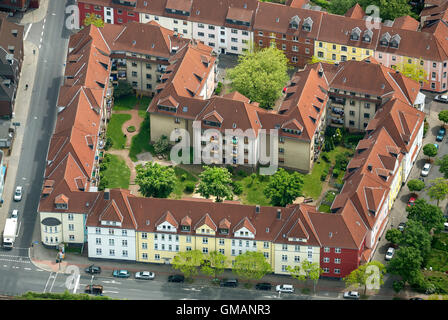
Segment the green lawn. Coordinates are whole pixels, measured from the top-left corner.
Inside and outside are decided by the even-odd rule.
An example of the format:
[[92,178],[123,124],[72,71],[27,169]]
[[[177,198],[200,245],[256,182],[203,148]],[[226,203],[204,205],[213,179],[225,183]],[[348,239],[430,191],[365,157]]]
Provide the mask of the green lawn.
[[170,198],[177,199],[181,199],[184,195],[187,196],[189,195],[184,192],[185,186],[188,182],[192,182],[197,183],[198,179],[197,177],[196,177],[188,171],[176,166],[174,169],[177,179],[177,181],[174,189],[171,195],[170,194]]
[[101,171],[101,177],[105,179],[107,182],[105,186],[107,188],[120,188],[127,189],[129,188],[130,174],[130,170],[125,161],[121,157],[110,154],[106,154],[110,160],[106,165],[104,170]]
[[125,122],[131,119],[131,115],[127,114],[112,114],[110,121],[107,127],[107,131],[106,135],[112,139],[112,148],[115,149],[125,149],[126,139],[122,130],[122,127]]
[[152,145],[150,145],[150,124],[149,113],[145,118],[145,119],[141,124],[140,129],[138,134],[132,137],[131,144],[129,151],[129,156],[133,162],[138,161],[137,156],[138,154],[144,152],[151,152],[154,156],[154,149]]
[[252,178],[250,176],[244,177],[240,175],[234,175],[234,181],[240,181],[243,187],[243,191],[240,197],[242,203],[246,205],[250,205],[271,206],[269,198],[266,198],[263,191],[269,182],[269,176],[262,177],[258,174],[256,179],[252,182]]
[[138,100],[136,96],[132,95],[131,95],[123,97],[119,98],[118,98],[114,100],[113,111],[119,111],[132,110],[137,103]]

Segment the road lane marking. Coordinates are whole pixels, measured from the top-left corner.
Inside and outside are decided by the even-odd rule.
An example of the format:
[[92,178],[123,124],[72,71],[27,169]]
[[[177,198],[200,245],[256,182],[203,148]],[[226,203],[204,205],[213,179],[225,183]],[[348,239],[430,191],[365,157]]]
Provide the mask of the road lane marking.
[[51,287],[49,292],[51,292],[53,289],[54,284],[56,280],[57,276],[59,273],[55,273],[55,274]]
[[103,291],[103,293],[113,293],[117,294],[120,292],[116,291],[105,291],[107,290]]
[[27,31],[25,33],[24,39],[25,41],[27,37],[32,25],[32,22],[28,27]]
[[24,268],[24,270],[25,270],[29,271],[33,269],[29,268]]
[[44,289],[43,292],[44,293],[46,292],[48,284],[51,278],[52,279],[54,276],[54,272],[51,272],[48,278]]
[[78,273],[77,278],[73,291],[73,292],[75,295],[78,288],[80,279],[80,275]]

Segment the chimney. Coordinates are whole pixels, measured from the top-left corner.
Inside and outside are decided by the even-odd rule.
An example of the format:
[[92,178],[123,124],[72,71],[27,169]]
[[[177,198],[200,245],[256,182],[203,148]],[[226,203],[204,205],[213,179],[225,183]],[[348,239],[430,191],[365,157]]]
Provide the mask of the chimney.
[[258,213],[256,214],[260,213],[260,206],[258,205],[256,205],[255,209],[255,213]]
[[367,168],[368,168],[369,171],[372,171],[372,166],[370,163]]
[[110,200],[110,190],[108,187],[106,190],[105,188],[104,195],[104,200]]
[[277,219],[280,220],[281,218],[281,209],[277,209]]

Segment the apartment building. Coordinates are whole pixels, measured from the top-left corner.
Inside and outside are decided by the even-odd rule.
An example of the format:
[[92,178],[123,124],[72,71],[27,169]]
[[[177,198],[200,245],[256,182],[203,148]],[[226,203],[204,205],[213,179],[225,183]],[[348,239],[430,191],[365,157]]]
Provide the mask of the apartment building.
[[29,9],[34,9],[39,7],[39,4],[40,0],[2,0],[0,3],[0,9],[14,13],[15,12],[20,11],[18,12],[23,12]]
[[6,13],[0,13],[0,118],[5,119],[10,119],[15,108],[15,101],[23,60],[23,41],[24,27],[9,21]]
[[87,240],[85,222],[95,200],[98,195],[92,191],[97,191],[99,169],[100,147],[104,142],[101,138],[104,134],[107,114],[107,102],[110,98],[109,85],[109,75],[111,64],[109,56],[110,51],[97,27],[90,26],[71,36],[69,42],[69,47],[63,85],[60,89],[57,104],[58,115],[54,132],[51,138],[47,156],[47,164],[44,174],[44,181],[38,210],[41,224],[41,238],[44,245],[51,247],[56,247],[62,242],[75,245],[83,245]]
[[78,5],[80,16],[79,26],[84,25],[84,19],[92,15],[103,20],[106,24],[123,24],[134,21],[135,22],[139,22],[140,17],[136,8],[137,4],[137,0],[99,0],[87,1],[83,0],[78,2]]
[[[371,119],[373,119],[378,109],[388,101],[394,98],[398,98],[408,104],[413,106],[420,111],[424,110],[425,95],[420,92],[420,87],[419,83],[406,77],[392,69],[379,64],[374,58],[370,57],[358,62],[354,60],[333,64],[319,64],[328,79],[330,88],[329,92],[330,98],[329,111],[332,126],[347,128],[352,131],[364,131],[367,127]],[[369,77],[365,76],[367,73]]]

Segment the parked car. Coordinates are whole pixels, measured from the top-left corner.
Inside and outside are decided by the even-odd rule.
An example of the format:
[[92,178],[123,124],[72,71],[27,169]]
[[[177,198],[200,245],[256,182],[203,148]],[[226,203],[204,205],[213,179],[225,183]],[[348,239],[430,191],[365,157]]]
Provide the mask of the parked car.
[[221,287],[237,287],[238,285],[238,280],[236,279],[225,279],[221,281],[220,284]]
[[184,282],[185,278],[183,275],[170,275],[168,278],[168,282]]
[[11,218],[18,218],[18,210],[14,209],[16,210],[13,210],[11,214]]
[[112,275],[115,277],[120,278],[129,278],[130,276],[130,272],[127,270],[114,270]]
[[414,205],[415,204],[416,196],[411,196],[409,199],[407,206],[410,207]]
[[23,189],[22,186],[17,186],[15,190],[14,196],[14,200],[16,201],[20,201],[22,198]]
[[283,285],[278,285],[276,286],[276,290],[277,292],[288,293],[293,293],[294,291],[294,287],[292,285],[286,284],[281,284]]
[[270,291],[272,287],[273,286],[269,283],[257,283],[255,287],[258,290],[263,290]]
[[91,274],[97,274],[101,273],[101,268],[98,266],[92,265],[88,267],[85,270],[86,273]]
[[103,286],[99,285],[87,285],[85,288],[85,293],[97,295],[101,295],[103,292]]
[[423,298],[417,297],[413,297],[408,300],[425,300]]
[[360,296],[359,292],[355,291],[347,291],[349,292],[344,292],[343,297],[347,299],[356,299],[356,300],[360,298]]
[[136,272],[135,277],[136,279],[149,280],[153,280],[155,278],[155,274],[153,272],[147,271],[144,271],[140,272]]
[[436,101],[442,102],[444,103],[448,103],[448,96],[446,95],[438,95],[433,99]]
[[431,164],[429,163],[425,163],[425,164],[421,172],[421,176],[425,177],[428,176],[429,172],[431,168]]
[[391,247],[389,247],[387,251],[385,256],[385,260],[388,261],[392,259],[395,251],[395,249]]
[[443,128],[439,129],[439,130],[436,137],[436,141],[441,142],[443,139],[446,132],[445,128],[441,127]]
[[406,223],[402,222],[400,224],[399,222],[398,229],[399,230],[403,232],[406,226]]

